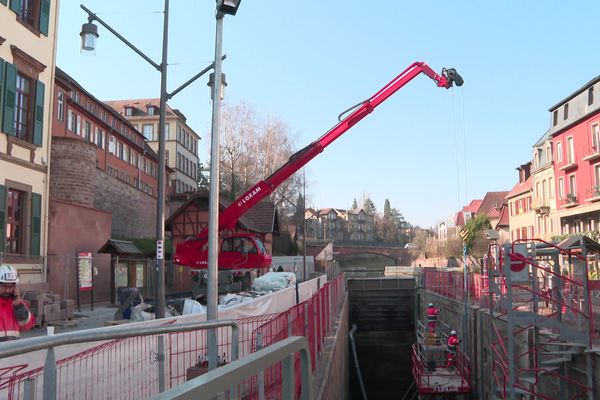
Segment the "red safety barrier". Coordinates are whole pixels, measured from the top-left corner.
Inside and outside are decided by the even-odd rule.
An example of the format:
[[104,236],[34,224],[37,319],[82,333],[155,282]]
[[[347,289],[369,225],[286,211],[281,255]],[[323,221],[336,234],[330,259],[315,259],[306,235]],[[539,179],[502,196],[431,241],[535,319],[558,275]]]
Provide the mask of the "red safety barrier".
[[[107,341],[84,351],[57,361],[57,399],[119,398],[124,399],[146,398],[158,394],[158,365],[156,361],[156,335]],[[239,332],[239,358],[244,357],[262,347],[266,347],[290,336],[306,336],[309,343],[313,370],[325,339],[333,325],[331,318],[339,313],[345,296],[344,277],[340,275],[333,280],[325,284],[308,300],[291,308],[284,313],[263,315],[238,320]],[[184,382],[199,371],[193,367],[203,363],[207,355],[207,330],[164,335],[167,355],[167,387],[174,387]],[[43,367],[27,370],[28,365],[18,365],[0,369],[0,390],[6,390],[8,400],[23,398],[25,380],[33,380],[37,388],[42,388]],[[264,371],[265,398],[280,398],[282,372],[280,363]],[[220,363],[231,362],[231,327],[218,328]],[[249,399],[258,398],[258,377],[256,376],[238,385],[239,396]],[[299,354],[294,359],[295,369],[296,393],[300,392],[301,375]],[[262,345],[258,346],[259,331]]]
[[[311,298],[293,307],[259,327],[252,333],[253,351],[273,344],[290,336],[304,336],[308,338],[313,372],[316,367],[317,356],[322,350],[322,346],[333,325],[332,317],[338,314],[343,303],[345,292],[345,283],[343,275],[340,275],[333,280],[324,284]],[[282,366],[280,362],[264,371],[264,390],[265,398],[271,398],[276,399],[281,398]],[[296,394],[300,393],[301,377],[299,354],[294,356]],[[250,385],[252,389],[251,393],[246,393],[248,399],[258,399],[258,393],[257,380],[253,380]]]

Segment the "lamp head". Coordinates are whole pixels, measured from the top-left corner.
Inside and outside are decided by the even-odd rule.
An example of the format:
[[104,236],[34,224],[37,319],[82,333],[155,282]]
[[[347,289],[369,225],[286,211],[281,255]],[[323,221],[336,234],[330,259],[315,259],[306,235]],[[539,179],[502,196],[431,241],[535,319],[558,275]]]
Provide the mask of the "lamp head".
[[90,21],[82,25],[82,29],[80,34],[81,38],[81,53],[84,54],[94,55],[96,50],[96,43],[98,36],[98,27],[91,21]]
[[217,0],[217,11],[224,14],[234,15],[236,14],[240,4],[241,0]]

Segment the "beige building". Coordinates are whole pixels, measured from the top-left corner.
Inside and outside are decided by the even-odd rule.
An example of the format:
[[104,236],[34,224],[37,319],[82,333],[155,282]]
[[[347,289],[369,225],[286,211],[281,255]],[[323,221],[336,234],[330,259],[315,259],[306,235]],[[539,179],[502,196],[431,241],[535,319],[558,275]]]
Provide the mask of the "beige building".
[[[166,165],[175,172],[170,176],[172,193],[196,192],[197,188],[198,151],[199,135],[187,125],[185,115],[178,110],[167,107],[165,128],[165,149]],[[105,103],[113,108],[127,119],[137,130],[143,134],[152,149],[158,153],[159,115],[159,99],[131,99],[125,100],[106,101]]]
[[506,200],[509,216],[509,220],[510,242],[521,239],[530,239],[536,237],[536,232],[534,228],[535,218],[535,214],[532,209],[532,179],[530,175],[531,161],[529,163],[522,165],[517,169],[519,173],[519,181],[506,196]]
[[23,282],[39,282],[45,280],[47,247],[48,187],[52,98],[55,67],[56,31],[58,7],[58,0],[13,1],[0,0],[0,257],[3,262],[11,264],[17,268]]
[[533,147],[533,164],[531,173],[532,185],[532,208],[535,213],[535,231],[538,238],[548,241],[554,236],[560,235],[560,225],[557,220],[556,213],[555,177],[553,165],[552,146],[550,131],[547,131]]

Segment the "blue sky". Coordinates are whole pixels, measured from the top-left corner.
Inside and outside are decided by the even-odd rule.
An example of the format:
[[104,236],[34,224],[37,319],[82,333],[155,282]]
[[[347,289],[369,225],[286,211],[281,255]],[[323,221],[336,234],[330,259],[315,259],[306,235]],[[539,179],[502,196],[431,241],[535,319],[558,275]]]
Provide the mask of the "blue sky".
[[[237,15],[225,19],[223,48],[228,57],[223,66],[229,84],[225,101],[232,104],[244,101],[254,106],[261,115],[274,115],[288,124],[298,149],[315,140],[336,123],[339,112],[369,97],[414,61],[424,61],[438,72],[444,67],[456,67],[466,81],[464,87],[451,90],[438,89],[425,75],[419,76],[325,150],[307,166],[307,194],[309,206],[350,208],[352,199],[368,192],[381,212],[386,197],[411,223],[429,227],[473,198],[482,198],[487,191],[510,190],[517,180],[516,167],[530,160],[533,145],[549,127],[549,108],[599,74],[600,53],[597,48],[599,2],[532,1],[377,2],[351,0],[243,1]],[[87,16],[79,7],[80,1],[62,0],[60,13],[57,64],[99,99],[159,97],[159,73],[100,26],[97,55],[93,57],[79,55],[79,31]],[[171,91],[213,61],[214,52],[214,1],[170,0],[169,87]],[[85,4],[156,61],[160,61],[163,0],[87,0]],[[189,123],[201,136],[200,155],[204,160],[208,153],[210,124],[210,94],[204,77],[171,100],[170,105],[185,112]]]

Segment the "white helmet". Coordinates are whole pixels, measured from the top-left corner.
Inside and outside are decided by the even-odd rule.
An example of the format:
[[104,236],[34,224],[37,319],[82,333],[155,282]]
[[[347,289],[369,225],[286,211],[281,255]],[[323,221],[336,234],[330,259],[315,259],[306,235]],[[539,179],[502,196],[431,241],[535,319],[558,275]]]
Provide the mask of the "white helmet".
[[453,336],[457,335],[457,332],[454,330],[452,330],[450,334],[451,336],[455,335]]
[[18,277],[17,270],[13,267],[9,265],[5,264],[1,265],[0,266],[0,283],[17,283],[18,281]]
[[433,307],[434,306],[433,303],[429,303],[428,306],[429,307]]

